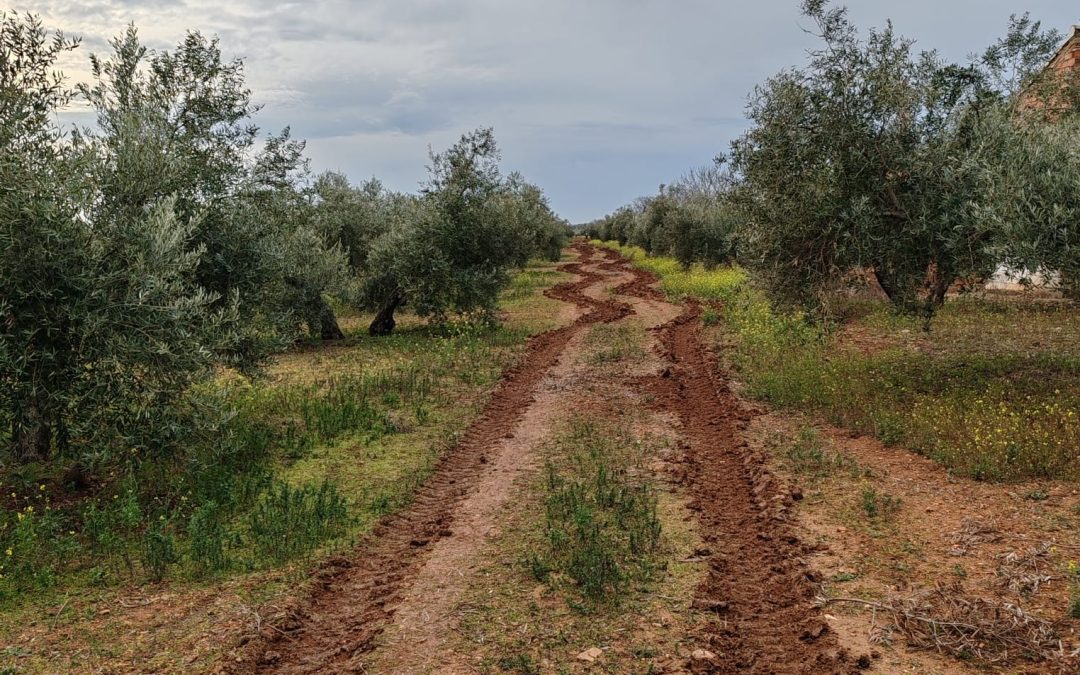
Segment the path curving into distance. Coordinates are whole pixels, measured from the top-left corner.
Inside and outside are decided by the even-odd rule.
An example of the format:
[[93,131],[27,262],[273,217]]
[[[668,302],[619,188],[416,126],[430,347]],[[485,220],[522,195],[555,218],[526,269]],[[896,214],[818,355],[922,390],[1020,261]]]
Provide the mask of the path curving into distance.
[[454,604],[470,584],[469,567],[491,532],[499,510],[512,506],[516,479],[529,469],[536,448],[569,408],[588,398],[574,369],[583,331],[594,324],[619,322],[639,310],[653,317],[650,340],[662,364],[658,372],[630,377],[624,386],[651,394],[652,406],[678,422],[674,430],[687,448],[681,461],[686,475],[678,489],[687,498],[706,548],[707,570],[690,603],[709,617],[686,640],[716,655],[711,661],[686,664],[693,672],[802,674],[854,672],[860,666],[843,651],[813,603],[814,589],[802,557],[807,551],[786,516],[793,496],[766,468],[765,458],[751,453],[741,434],[751,414],[732,392],[701,332],[700,306],[692,300],[680,306],[666,301],[651,273],[634,268],[615,251],[578,242],[573,248],[578,260],[559,267],[578,279],[549,289],[545,294],[575,306],[580,314],[572,324],[532,337],[522,362],[505,375],[483,411],[441,461],[408,508],[381,521],[351,554],[330,559],[317,572],[313,593],[243,648],[229,672],[292,673],[384,672],[405,673],[473,673],[469,661],[454,651],[446,636],[454,629]]
[[257,638],[247,643],[229,673],[291,673],[364,672],[362,658],[376,646],[376,640],[392,620],[403,590],[415,579],[428,553],[441,539],[453,537],[457,508],[475,489],[501,441],[511,434],[532,403],[535,386],[556,363],[571,339],[589,325],[617,321],[633,312],[628,304],[612,299],[599,300],[584,291],[607,283],[613,275],[589,268],[597,249],[580,243],[574,247],[579,260],[559,266],[561,270],[577,275],[580,279],[551,287],[545,294],[585,310],[572,324],[531,337],[523,360],[503,377],[480,416],[472,423],[455,446],[440,459],[438,466],[407,508],[382,520],[352,554],[329,559],[316,573],[317,582],[313,594],[301,606],[291,609],[278,625],[266,627]]

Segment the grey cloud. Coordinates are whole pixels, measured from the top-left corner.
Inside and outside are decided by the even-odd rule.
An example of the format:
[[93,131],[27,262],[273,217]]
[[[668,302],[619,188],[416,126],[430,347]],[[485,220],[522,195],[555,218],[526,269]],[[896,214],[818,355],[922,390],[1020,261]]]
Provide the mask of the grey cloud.
[[[755,3],[703,0],[326,0],[269,4],[260,0],[15,0],[15,10],[41,12],[49,26],[84,36],[85,49],[61,65],[73,78],[85,77],[87,51],[104,51],[108,40],[133,20],[149,45],[161,49],[176,43],[188,28],[219,35],[225,52],[244,58],[254,97],[266,105],[257,122],[268,130],[290,125],[297,137],[307,137],[315,169],[338,168],[358,180],[377,174],[396,189],[413,189],[423,176],[427,146],[443,147],[471,126],[494,125],[508,167],[520,170],[547,189],[555,207],[572,220],[592,219],[712,158],[743,130],[745,99],[754,85],[782,68],[802,62],[811,41],[798,14],[799,0],[759,0]],[[983,47],[1003,32],[1009,14],[1029,8],[1035,17],[1064,30],[1080,19],[1080,10],[1060,0],[1026,0],[1024,8],[1006,0],[906,0],[849,0],[852,17],[865,28],[893,17],[898,31],[957,60]]]

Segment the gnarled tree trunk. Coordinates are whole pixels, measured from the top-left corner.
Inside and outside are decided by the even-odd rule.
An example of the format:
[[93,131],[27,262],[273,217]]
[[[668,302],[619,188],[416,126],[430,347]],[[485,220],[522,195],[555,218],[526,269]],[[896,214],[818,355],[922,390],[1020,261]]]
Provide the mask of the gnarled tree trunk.
[[369,334],[373,336],[380,336],[389,335],[393,330],[396,324],[394,313],[404,301],[404,295],[400,289],[396,289],[386,298],[369,327]]
[[320,294],[317,299],[319,315],[319,330],[321,339],[325,341],[330,340],[343,340],[345,336],[338,323],[335,315],[332,309]]

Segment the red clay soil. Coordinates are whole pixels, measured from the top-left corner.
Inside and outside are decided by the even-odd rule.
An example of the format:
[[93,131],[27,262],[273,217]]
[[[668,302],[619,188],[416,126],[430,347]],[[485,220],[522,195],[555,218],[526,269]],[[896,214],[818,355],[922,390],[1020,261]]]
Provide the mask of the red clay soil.
[[704,671],[722,673],[848,673],[870,665],[867,657],[852,659],[840,646],[813,603],[814,591],[802,556],[805,552],[785,514],[793,498],[765,467],[764,458],[753,454],[742,437],[742,430],[751,415],[729,389],[701,335],[700,306],[692,302],[680,317],[656,329],[661,353],[671,364],[661,375],[643,378],[642,384],[656,394],[656,406],[680,418],[683,438],[688,444],[681,480],[691,499],[690,508],[697,512],[710,570],[695,594],[694,607],[716,614],[696,639],[716,656]]
[[582,268],[590,263],[596,248],[577,243],[578,262],[561,265],[560,270],[580,275],[580,280],[555,286],[546,294],[590,310],[571,325],[540,334],[529,341],[523,361],[504,376],[481,415],[443,457],[430,479],[419,489],[410,507],[381,521],[351,555],[331,558],[316,573],[312,595],[298,605],[269,618],[259,636],[242,647],[235,661],[222,670],[235,673],[267,672],[298,673],[362,671],[360,657],[375,647],[375,639],[385,630],[403,586],[415,575],[426,550],[437,540],[452,534],[455,508],[475,486],[493,447],[513,429],[531,403],[535,386],[557,361],[572,336],[589,324],[615,321],[634,312],[629,305],[612,300],[594,300],[581,291],[603,276]]

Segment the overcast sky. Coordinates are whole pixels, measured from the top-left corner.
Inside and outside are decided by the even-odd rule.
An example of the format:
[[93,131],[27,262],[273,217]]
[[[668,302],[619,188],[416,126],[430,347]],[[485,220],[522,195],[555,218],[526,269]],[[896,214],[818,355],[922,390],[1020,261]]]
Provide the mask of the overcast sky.
[[[252,0],[33,0],[8,7],[41,14],[47,25],[84,38],[83,46],[63,68],[75,80],[85,78],[88,53],[107,51],[107,40],[133,21],[150,47],[169,48],[190,28],[219,36],[226,54],[243,58],[255,99],[266,106],[257,121],[267,131],[290,125],[296,137],[307,139],[314,170],[339,169],[356,182],[375,175],[393,189],[414,190],[424,174],[428,146],[444,148],[469,128],[494,126],[507,170],[516,169],[544,188],[558,213],[576,223],[598,217],[717,155],[744,128],[743,109],[748,92],[771,73],[802,62],[811,40],[797,0],[371,0],[271,3]],[[900,32],[957,60],[983,48],[1004,32],[1009,14],[1030,11],[1033,17],[1064,32],[1080,20],[1080,6],[1071,0],[850,0],[851,16],[862,27],[880,25],[890,17]]]

